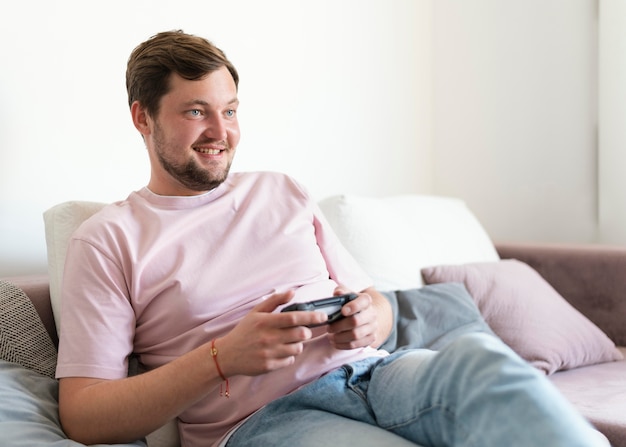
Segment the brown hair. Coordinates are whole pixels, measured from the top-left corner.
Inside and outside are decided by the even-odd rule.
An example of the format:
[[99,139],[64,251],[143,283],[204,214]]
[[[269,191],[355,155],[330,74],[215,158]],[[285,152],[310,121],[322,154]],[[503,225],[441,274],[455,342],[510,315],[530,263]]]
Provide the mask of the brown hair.
[[239,80],[238,74],[235,68],[222,51],[206,39],[185,33],[181,30],[159,33],[137,46],[130,55],[127,66],[126,77],[126,83],[129,105],[138,100],[150,116],[156,116],[159,111],[160,100],[169,90],[169,81],[171,74],[175,73],[188,80],[198,80],[224,66],[229,70],[237,87]]

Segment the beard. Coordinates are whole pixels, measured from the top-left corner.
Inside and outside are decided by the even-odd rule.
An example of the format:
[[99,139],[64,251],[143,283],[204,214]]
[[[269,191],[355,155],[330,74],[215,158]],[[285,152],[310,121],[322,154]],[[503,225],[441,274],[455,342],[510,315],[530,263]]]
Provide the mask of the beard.
[[[208,169],[200,166],[196,160],[191,157],[185,161],[176,161],[167,153],[166,147],[175,147],[168,143],[165,138],[162,130],[158,124],[155,125],[153,140],[156,154],[160,164],[170,175],[187,188],[194,191],[201,192],[212,190],[225,181],[228,175],[233,160],[229,160],[225,168],[221,168],[216,164],[216,169]],[[225,151],[231,151],[230,147],[226,142],[225,147]],[[182,152],[184,148],[177,148]],[[198,145],[204,142],[197,142]]]

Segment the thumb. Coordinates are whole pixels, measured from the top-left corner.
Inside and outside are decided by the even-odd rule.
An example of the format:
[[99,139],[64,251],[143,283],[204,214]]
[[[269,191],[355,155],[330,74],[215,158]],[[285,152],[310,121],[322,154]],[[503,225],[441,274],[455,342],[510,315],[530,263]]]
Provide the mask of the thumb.
[[351,293],[351,290],[342,285],[337,285],[339,286],[336,286],[333,293],[334,293],[334,296],[338,296],[343,295],[349,293]]
[[272,312],[279,306],[287,303],[292,299],[295,294],[293,290],[290,290],[285,292],[275,293],[271,295],[261,303],[254,307],[253,311],[262,312]]

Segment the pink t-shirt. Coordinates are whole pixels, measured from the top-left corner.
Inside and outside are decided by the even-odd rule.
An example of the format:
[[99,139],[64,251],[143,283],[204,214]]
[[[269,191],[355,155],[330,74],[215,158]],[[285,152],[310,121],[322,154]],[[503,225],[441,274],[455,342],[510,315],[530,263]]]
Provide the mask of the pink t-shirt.
[[[156,368],[213,339],[227,334],[243,316],[272,293],[296,288],[295,301],[305,301],[330,296],[338,282],[357,292],[371,286],[371,281],[339,242],[315,203],[292,178],[277,173],[232,173],[224,183],[210,193],[191,197],[157,196],[145,188],[131,194],[126,200],[108,206],[84,223],[72,237],[68,251],[63,284],[60,341],[57,378],[75,376],[115,379],[127,377],[129,355],[134,353],[147,369]],[[181,414],[179,422],[183,446],[204,446],[217,443],[226,432],[244,418],[267,403],[296,389],[347,362],[387,353],[369,348],[347,351],[332,348],[323,329],[317,329],[318,336],[309,341],[293,366],[255,377],[236,376],[229,379],[231,399],[220,398],[217,390]]]

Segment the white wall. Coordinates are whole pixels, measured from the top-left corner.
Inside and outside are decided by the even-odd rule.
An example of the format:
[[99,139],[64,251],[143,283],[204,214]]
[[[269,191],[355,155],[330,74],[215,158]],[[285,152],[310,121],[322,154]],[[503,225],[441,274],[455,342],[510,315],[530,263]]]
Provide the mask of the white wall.
[[596,133],[597,111],[597,0],[436,0],[434,4],[433,36],[434,124],[434,189],[437,193],[462,197],[476,213],[494,239],[563,242],[593,242],[597,240],[598,208],[597,151]]
[[126,103],[124,76],[126,60],[134,46],[159,31],[179,28],[207,37],[223,49],[240,71],[240,121],[243,133],[234,170],[284,170],[301,180],[319,198],[342,191],[374,196],[430,190],[431,112],[431,1],[399,0],[242,0],[183,3],[166,0],[86,2],[77,0],[14,2],[0,14],[0,53],[3,59],[0,74],[0,276],[47,271],[42,211],[65,200],[115,201],[147,183],[148,163],[141,140],[132,126]]
[[147,183],[148,165],[141,140],[132,127],[126,104],[124,77],[126,58],[136,44],[160,30],[178,28],[208,37],[225,50],[241,72],[240,117],[243,135],[234,169],[243,170],[269,169],[287,172],[302,180],[318,198],[341,192],[380,196],[402,193],[430,193],[460,197],[466,201],[495,240],[626,243],[626,188],[623,184],[626,88],[626,13],[622,0],[235,0],[175,4],[169,0],[92,2],[41,0],[15,4],[0,16],[0,49],[3,59],[0,75],[0,276],[45,270],[45,246],[41,213],[56,203],[74,199],[108,201],[119,199]]
[[622,0],[600,0],[600,14],[599,73],[600,80],[599,113],[599,141],[601,150],[599,159],[600,201],[599,205],[600,241],[607,243],[626,244],[626,180],[625,176],[626,166],[626,3]]

